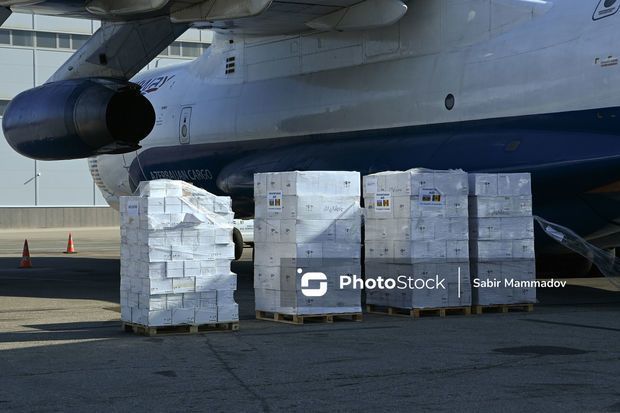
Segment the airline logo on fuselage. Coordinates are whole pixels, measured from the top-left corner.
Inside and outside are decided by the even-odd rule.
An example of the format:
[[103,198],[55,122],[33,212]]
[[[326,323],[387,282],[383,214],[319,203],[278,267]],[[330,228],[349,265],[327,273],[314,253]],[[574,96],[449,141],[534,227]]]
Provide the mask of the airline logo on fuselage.
[[213,180],[213,175],[210,170],[206,169],[189,169],[185,170],[156,170],[150,171],[150,179],[160,179],[181,180],[189,182],[208,181]]
[[154,78],[143,80],[136,82],[141,88],[141,94],[147,94],[152,93],[157,91],[170,82],[176,75],[171,75],[169,76],[161,76]]
[[600,0],[596,10],[593,16],[593,20],[597,20],[616,14],[620,8],[620,0]]

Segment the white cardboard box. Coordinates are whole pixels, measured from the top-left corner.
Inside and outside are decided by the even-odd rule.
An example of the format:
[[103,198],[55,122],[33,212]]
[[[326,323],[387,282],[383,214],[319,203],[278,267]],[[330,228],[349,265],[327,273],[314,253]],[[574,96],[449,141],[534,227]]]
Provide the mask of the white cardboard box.
[[[200,309],[205,320],[217,319],[217,310],[213,310],[217,302],[217,290],[195,293],[196,278],[205,273],[215,276],[221,274],[230,277],[230,263],[234,249],[232,242],[232,214],[230,199],[226,197],[217,197],[183,182],[173,181],[154,181],[140,184],[138,197],[121,197],[121,237],[123,246],[121,250],[121,311],[123,320],[150,326],[195,323],[195,312]],[[228,290],[221,292],[222,301],[227,297],[230,304],[234,303],[230,291],[236,289],[236,278],[234,283],[222,283]]]
[[[343,305],[320,306],[327,298],[318,297],[308,303],[302,302],[298,303],[293,299],[300,289],[298,268],[311,273],[315,267],[319,271],[328,271],[335,262],[343,264],[345,268],[341,268],[343,274],[350,273],[359,267],[361,252],[361,209],[359,204],[360,186],[360,177],[358,172],[295,172],[260,174],[255,175],[255,280],[256,308],[265,311],[299,314],[299,308],[315,306],[329,312],[342,312]],[[335,286],[336,275],[326,274],[329,278],[328,285]],[[358,302],[360,294],[358,290],[357,295]]]
[[172,310],[172,325],[190,324],[190,325],[195,323],[195,312],[196,312],[195,308],[179,308]]
[[215,305],[211,305],[207,306],[201,307],[195,310],[195,323],[200,325],[201,324],[209,324],[218,322],[218,307]]
[[239,313],[237,304],[228,304],[230,305],[217,306],[217,316],[218,322],[233,322],[239,320]]
[[237,278],[235,274],[228,272],[230,273],[212,275],[196,277],[195,282],[195,288],[196,292],[203,292],[213,290],[236,290],[237,284]]

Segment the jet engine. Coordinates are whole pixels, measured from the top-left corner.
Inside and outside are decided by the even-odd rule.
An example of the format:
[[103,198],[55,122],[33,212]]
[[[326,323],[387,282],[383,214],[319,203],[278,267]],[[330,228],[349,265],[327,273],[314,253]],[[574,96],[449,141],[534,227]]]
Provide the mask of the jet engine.
[[16,96],[7,107],[3,119],[2,125],[6,139],[13,149],[26,157],[42,160],[59,160],[84,158],[102,154],[114,154],[130,152],[139,148],[139,142],[151,132],[155,123],[155,113],[151,104],[140,92],[140,86],[125,81],[101,78],[89,78],[52,82],[26,91]]

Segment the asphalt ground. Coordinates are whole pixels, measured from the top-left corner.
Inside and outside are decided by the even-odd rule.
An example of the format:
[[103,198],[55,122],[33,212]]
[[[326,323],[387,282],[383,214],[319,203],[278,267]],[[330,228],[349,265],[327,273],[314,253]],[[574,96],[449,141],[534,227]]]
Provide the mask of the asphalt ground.
[[[540,292],[540,302],[532,313],[487,314],[467,316],[429,317],[414,319],[365,314],[363,322],[341,322],[298,326],[254,320],[250,250],[232,267],[239,277],[240,331],[179,336],[143,337],[121,331],[119,319],[119,229],[74,229],[73,235],[78,255],[64,255],[68,230],[0,231],[0,412],[74,412],[154,411],[191,412],[366,411],[620,412],[620,292],[607,279],[574,279],[567,288]],[[24,237],[29,239],[34,269],[17,270]]]

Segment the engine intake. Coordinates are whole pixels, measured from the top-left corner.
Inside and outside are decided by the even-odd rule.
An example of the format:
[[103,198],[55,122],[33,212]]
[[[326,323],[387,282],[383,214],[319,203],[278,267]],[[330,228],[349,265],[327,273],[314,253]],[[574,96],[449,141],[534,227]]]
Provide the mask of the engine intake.
[[139,142],[151,132],[155,123],[155,112],[150,102],[140,92],[140,87],[132,83],[113,79],[91,78],[52,82],[24,92],[15,97],[8,106],[4,115],[2,125],[6,139],[13,149],[19,153],[30,158],[42,160],[56,160],[84,158],[96,155],[126,153],[140,148]]

